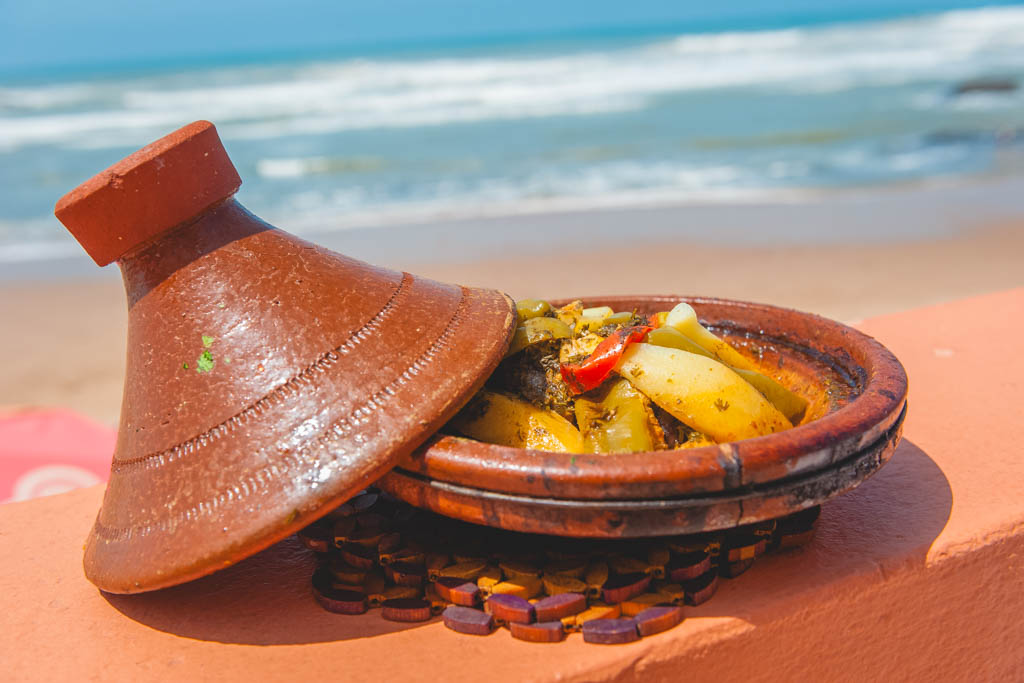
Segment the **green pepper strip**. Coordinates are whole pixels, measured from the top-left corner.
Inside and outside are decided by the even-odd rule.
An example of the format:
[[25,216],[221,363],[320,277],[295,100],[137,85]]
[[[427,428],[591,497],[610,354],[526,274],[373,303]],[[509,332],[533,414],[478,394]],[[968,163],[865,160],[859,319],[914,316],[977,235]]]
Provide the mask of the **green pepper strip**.
[[629,344],[640,342],[654,328],[650,326],[635,326],[617,330],[602,341],[588,357],[579,363],[563,363],[560,367],[561,375],[573,394],[580,394],[601,385],[610,374]]

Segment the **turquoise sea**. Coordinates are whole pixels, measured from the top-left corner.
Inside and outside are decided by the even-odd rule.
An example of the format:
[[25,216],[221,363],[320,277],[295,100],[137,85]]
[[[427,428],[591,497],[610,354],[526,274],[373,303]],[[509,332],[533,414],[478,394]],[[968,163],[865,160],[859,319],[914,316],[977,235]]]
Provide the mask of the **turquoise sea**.
[[890,10],[767,22],[717,22],[706,26],[584,31],[433,43],[412,48],[351,50],[254,58],[183,60],[138,65],[0,72],[0,263],[46,259],[78,249],[52,217],[52,205],[62,193],[142,145],[196,118],[215,122],[245,182],[239,198],[256,214],[305,235],[414,221],[592,207],[787,199],[837,190],[1013,176],[1024,173],[1024,5],[926,11],[901,16]]

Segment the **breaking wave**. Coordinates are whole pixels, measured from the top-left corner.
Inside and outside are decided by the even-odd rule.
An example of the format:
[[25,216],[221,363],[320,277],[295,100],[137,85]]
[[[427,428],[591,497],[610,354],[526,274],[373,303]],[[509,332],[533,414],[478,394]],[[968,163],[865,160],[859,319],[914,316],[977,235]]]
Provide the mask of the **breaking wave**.
[[948,12],[906,19],[781,30],[682,35],[631,46],[536,56],[475,56],[421,59],[349,59],[287,65],[207,69],[191,73],[0,89],[0,151],[40,145],[71,145],[90,148],[135,146],[185,122],[201,118],[215,120],[226,138],[255,139],[381,128],[436,126],[457,123],[562,116],[586,116],[643,109],[660,97],[684,91],[742,87],[821,91],[934,79],[947,79],[1024,68],[1024,8],[1010,7]]

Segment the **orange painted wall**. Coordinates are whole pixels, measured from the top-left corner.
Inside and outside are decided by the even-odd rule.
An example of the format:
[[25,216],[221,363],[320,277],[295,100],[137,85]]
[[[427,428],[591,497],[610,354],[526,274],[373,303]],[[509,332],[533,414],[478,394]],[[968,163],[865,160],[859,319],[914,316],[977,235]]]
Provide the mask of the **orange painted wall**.
[[355,618],[327,614],[315,606],[308,589],[309,568],[295,546],[286,542],[224,572],[178,588],[137,596],[102,596],[81,575],[81,546],[100,502],[99,488],[0,507],[1,658],[9,678],[19,680],[366,680],[746,681],[769,680],[1024,680],[1024,454],[1019,435],[1024,425],[1024,357],[1024,288],[867,321],[859,327],[889,346],[906,365],[911,382],[910,407],[902,444],[890,464],[855,491],[824,506],[818,535],[807,548],[760,560],[751,571],[725,585],[708,604],[688,609],[686,621],[674,630],[625,646],[587,646],[578,636],[556,646],[516,642],[504,631],[485,637],[459,636],[437,623],[410,626],[385,622],[375,615]]

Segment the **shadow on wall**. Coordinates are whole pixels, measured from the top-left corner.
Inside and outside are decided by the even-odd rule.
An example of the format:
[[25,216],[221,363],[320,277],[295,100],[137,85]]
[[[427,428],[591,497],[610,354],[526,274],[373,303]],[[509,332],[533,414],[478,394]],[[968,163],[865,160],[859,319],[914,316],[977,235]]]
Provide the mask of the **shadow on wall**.
[[[908,564],[924,565],[929,548],[949,519],[953,497],[948,481],[936,463],[916,445],[904,439],[889,464],[854,491],[824,505],[817,535],[806,548],[760,559],[748,573],[724,582],[715,598],[697,608],[686,608],[687,619],[729,615],[757,624],[759,610],[852,577]],[[199,640],[262,645],[328,642],[377,636],[424,625],[387,622],[375,610],[360,616],[342,616],[323,611],[311,596],[310,579],[317,558],[292,537],[232,567],[184,585],[140,595],[103,595],[110,604],[131,619],[159,630]]]
[[109,603],[131,619],[159,630],[190,638],[227,643],[265,645],[329,642],[380,635],[424,625],[391,622],[381,619],[378,609],[359,616],[338,615],[323,610],[314,599],[311,590],[311,577],[317,561],[314,553],[308,550],[293,536],[250,558],[216,573],[189,583],[153,592],[134,595],[101,594]]
[[[844,580],[858,580],[879,574],[883,577],[898,567],[924,566],[930,548],[945,526],[952,511],[953,495],[947,478],[933,459],[913,442],[903,438],[889,463],[854,490],[823,505],[816,535],[807,546],[763,558],[749,571],[735,580],[724,582],[715,598],[701,606],[688,610],[687,617],[729,616],[743,619],[755,625],[764,620],[758,612],[766,606],[812,594],[819,600],[827,596]],[[772,610],[760,614],[776,614]]]

